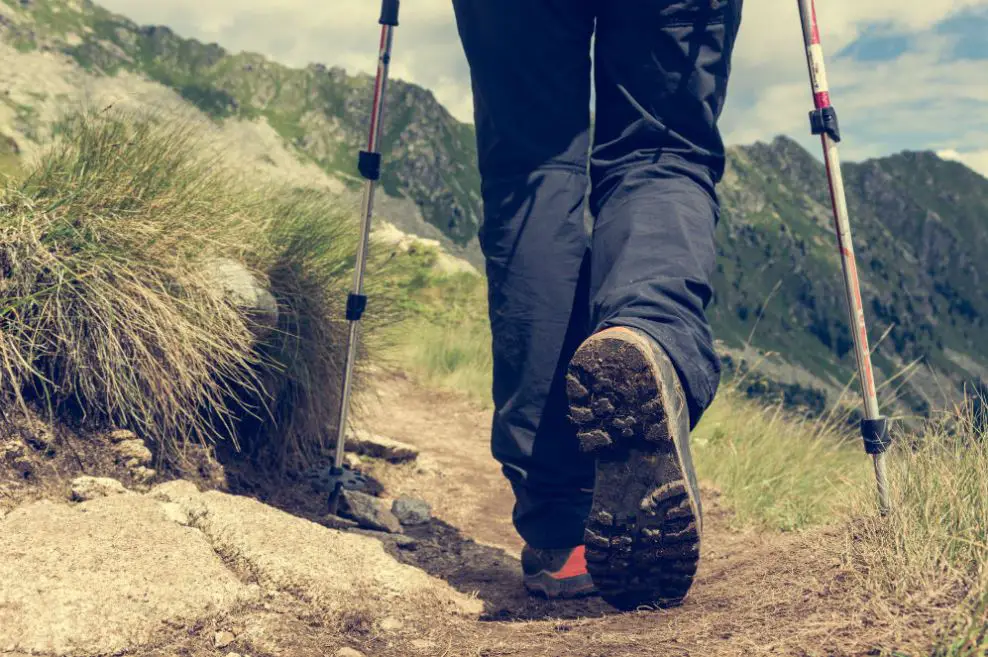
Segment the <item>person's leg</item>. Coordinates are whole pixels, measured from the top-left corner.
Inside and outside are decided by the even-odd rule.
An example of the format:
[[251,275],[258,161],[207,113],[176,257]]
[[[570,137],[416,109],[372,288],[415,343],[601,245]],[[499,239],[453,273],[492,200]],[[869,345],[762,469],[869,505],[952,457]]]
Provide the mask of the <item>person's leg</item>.
[[590,48],[594,19],[588,0],[454,0],[458,28],[472,77],[484,213],[479,239],[486,259],[494,364],[492,449],[516,493],[515,527],[532,548],[571,548],[581,544],[593,480],[593,462],[579,452],[572,427],[566,422],[564,374],[569,358],[588,333],[586,274],[589,239],[584,222],[590,98]]
[[713,294],[710,281],[716,262],[714,235],[720,209],[715,189],[724,172],[725,150],[717,123],[725,101],[733,48],[740,23],[742,0],[601,0],[596,42],[596,82],[597,108],[595,142],[592,163],[594,226],[592,270],[592,325],[596,331],[617,325],[641,329],[668,351],[686,391],[691,425],[695,425],[714,397],[719,383],[720,368],[705,311]]
[[725,99],[732,50],[740,20],[741,0],[599,0],[596,42],[597,116],[592,166],[594,225],[591,286],[593,335],[574,354],[568,379],[570,411],[582,448],[596,457],[595,489],[585,539],[589,573],[604,599],[621,608],[681,603],[691,587],[699,561],[702,512],[689,446],[689,433],[710,403],[718,387],[720,367],[705,314],[712,292],[709,280],[715,265],[714,231],[719,216],[715,185],[723,174],[725,151],[716,125]]

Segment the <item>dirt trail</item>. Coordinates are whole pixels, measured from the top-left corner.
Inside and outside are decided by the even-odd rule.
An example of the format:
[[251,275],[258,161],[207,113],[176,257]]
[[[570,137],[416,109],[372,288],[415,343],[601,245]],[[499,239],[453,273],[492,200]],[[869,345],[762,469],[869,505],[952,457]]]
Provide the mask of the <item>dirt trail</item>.
[[489,413],[454,395],[422,389],[401,376],[382,377],[373,398],[364,399],[369,429],[417,446],[423,451],[418,466],[378,466],[375,471],[391,495],[410,493],[431,502],[440,521],[416,534],[422,547],[396,556],[444,579],[463,592],[476,592],[486,605],[482,622],[457,626],[445,655],[523,655],[617,657],[631,655],[727,657],[737,655],[876,655],[898,650],[909,656],[930,655],[930,612],[887,604],[865,604],[865,593],[856,589],[849,573],[841,563],[842,533],[832,528],[801,534],[740,532],[731,529],[730,514],[719,502],[717,492],[705,487],[707,516],[700,572],[687,602],[677,609],[620,614],[598,600],[551,604],[529,598],[521,588],[517,556],[522,546],[510,523],[512,495],[488,449]]
[[[77,606],[100,608],[104,624],[123,616],[135,622],[134,637],[150,632],[137,652],[118,648],[136,644],[116,628],[91,640],[92,645],[113,638],[112,652],[130,657],[211,657],[232,652],[245,657],[327,657],[343,646],[357,648],[364,657],[619,657],[635,655],[674,657],[881,655],[899,649],[899,657],[926,657],[943,612],[923,608],[921,599],[904,608],[883,600],[868,600],[840,559],[847,533],[835,528],[799,534],[742,532],[732,529],[731,515],[714,489],[704,487],[706,518],[701,567],[689,599],[677,609],[620,614],[598,599],[551,604],[524,594],[518,559],[521,543],[511,524],[512,494],[489,450],[490,413],[457,395],[429,390],[400,375],[377,373],[371,393],[359,399],[361,424],[370,431],[418,446],[420,456],[402,466],[371,459],[363,462],[391,498],[406,493],[430,501],[436,518],[428,525],[406,528],[406,537],[350,529],[371,539],[326,531],[325,496],[303,478],[273,485],[225,461],[222,478],[203,463],[199,488],[226,490],[237,495],[185,493],[191,482],[164,484],[171,496],[134,494],[67,507],[64,479],[81,473],[118,478],[130,487],[138,484],[109,456],[132,441],[113,443],[44,434],[36,427],[10,426],[0,437],[0,523],[37,544],[41,532],[50,532],[51,550],[28,553],[18,550],[19,540],[8,536],[7,554],[41,561],[37,569],[57,574],[43,590],[70,615]],[[168,606],[189,604],[188,595],[135,595],[158,606],[167,623],[138,622],[147,609],[133,604],[133,589],[153,593],[174,580],[217,588],[218,573],[230,579],[235,594],[208,612],[198,608],[187,623]],[[27,657],[15,650],[50,641],[42,615],[32,644],[21,636],[10,649],[1,639],[11,614],[23,621],[25,604],[39,605],[30,586],[4,588],[0,580],[0,657]],[[157,573],[135,561],[161,550],[176,555],[163,538],[146,542],[134,510],[145,508],[144,524],[181,546],[194,539],[204,546],[199,572],[189,562],[176,570],[163,558]],[[109,577],[118,602],[88,586],[70,586],[73,579],[59,570],[61,552],[92,561],[107,551],[108,563],[70,569],[76,576]],[[47,522],[44,509],[25,506],[38,499],[87,530],[78,532],[78,547],[62,544],[57,535],[66,522]],[[440,598],[469,603],[469,615],[447,614]],[[398,602],[382,594],[401,584],[420,597],[400,593]],[[122,578],[117,560],[134,561],[131,579]],[[99,525],[100,513],[128,518]],[[62,595],[50,583],[60,582],[77,593]],[[429,573],[398,566],[391,557]],[[477,620],[474,594],[484,605]],[[92,649],[61,654],[104,654]],[[10,583],[23,566],[1,579]],[[37,654],[57,653],[52,646]]]

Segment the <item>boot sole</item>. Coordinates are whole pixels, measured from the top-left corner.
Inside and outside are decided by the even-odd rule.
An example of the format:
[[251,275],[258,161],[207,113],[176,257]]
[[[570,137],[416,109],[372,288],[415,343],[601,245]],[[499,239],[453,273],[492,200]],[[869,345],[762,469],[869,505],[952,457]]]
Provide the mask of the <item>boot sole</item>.
[[669,416],[675,407],[674,391],[667,390],[649,343],[628,329],[611,329],[589,338],[573,357],[566,380],[571,416],[582,450],[596,456],[596,481],[593,503],[585,533],[586,556],[591,577],[603,600],[622,611],[643,607],[667,607],[681,605],[690,590],[699,564],[701,523],[698,499],[688,482],[676,438],[676,419]]

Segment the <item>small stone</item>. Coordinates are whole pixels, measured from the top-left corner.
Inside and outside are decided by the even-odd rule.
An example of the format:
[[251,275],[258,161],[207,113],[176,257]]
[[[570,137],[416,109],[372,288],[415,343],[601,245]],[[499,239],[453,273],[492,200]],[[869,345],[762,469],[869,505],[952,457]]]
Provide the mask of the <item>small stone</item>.
[[389,616],[382,619],[379,623],[379,627],[382,631],[389,632],[396,632],[402,629],[404,625],[401,621],[393,617]]
[[401,524],[386,506],[382,500],[359,492],[344,489],[341,496],[341,513],[357,522],[360,526],[368,529],[388,532],[397,534],[403,532]]
[[334,654],[335,657],[365,657],[361,652],[355,649],[348,647],[343,647],[336,651]]
[[347,452],[344,456],[344,464],[349,468],[354,470],[358,470],[362,464],[361,458],[356,454]]
[[411,551],[417,550],[419,545],[417,540],[411,537],[403,535],[398,535],[395,540],[396,546],[400,549]]
[[142,440],[126,440],[115,445],[114,449],[119,459],[128,465],[135,468],[139,466],[147,466],[152,461],[152,454]]
[[357,522],[353,520],[339,516],[327,514],[321,518],[321,524],[332,529],[343,530],[353,529],[359,526]]
[[113,443],[119,443],[134,440],[138,440],[138,436],[130,430],[123,429],[120,429],[109,432],[108,436]]
[[406,496],[401,496],[392,503],[392,512],[398,519],[401,524],[407,526],[412,526],[426,524],[431,520],[431,506],[426,502],[420,499],[413,498]]
[[214,645],[218,648],[225,648],[232,644],[236,639],[235,635],[228,631],[221,631],[214,634]]
[[70,499],[77,502],[82,502],[94,499],[129,493],[122,483],[114,479],[86,476],[74,478],[70,485]]
[[19,460],[27,454],[27,446],[22,440],[14,439],[9,442],[0,443],[0,462],[14,462]]
[[419,454],[418,448],[389,438],[361,430],[349,433],[347,440],[348,448],[357,454],[386,460],[392,463],[401,463],[416,460]]
[[157,474],[156,470],[143,466],[139,466],[132,471],[132,475],[141,483],[145,484],[151,481]]

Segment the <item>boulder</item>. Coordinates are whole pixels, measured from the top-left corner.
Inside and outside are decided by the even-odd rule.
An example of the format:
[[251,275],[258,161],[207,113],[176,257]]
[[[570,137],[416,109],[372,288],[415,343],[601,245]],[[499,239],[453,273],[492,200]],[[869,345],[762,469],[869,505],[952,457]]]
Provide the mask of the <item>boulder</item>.
[[394,533],[402,533],[402,527],[399,521],[387,506],[384,501],[361,492],[344,489],[342,492],[340,508],[341,514],[354,520],[362,527],[369,529]]
[[162,627],[196,620],[229,610],[248,597],[246,588],[213,550],[204,534],[173,522],[160,503],[143,495],[131,494],[99,498],[73,506],[44,501],[17,508],[0,521],[0,654],[90,655],[119,654],[153,642]]
[[380,540],[352,533],[334,530],[292,515],[252,499],[213,491],[198,494],[190,482],[171,482],[153,488],[150,494],[180,504],[228,563],[243,564],[263,588],[289,591],[309,601],[313,607],[328,615],[368,605],[398,618],[431,613],[477,618],[484,604],[475,597],[458,592],[448,584],[414,567],[402,564],[386,553]]
[[81,476],[72,480],[70,487],[70,499],[79,502],[129,493],[122,483],[114,479],[88,476]]
[[234,304],[250,317],[255,335],[260,339],[268,336],[278,325],[279,311],[276,299],[259,279],[242,264],[229,258],[214,258],[205,262],[205,272]]
[[417,447],[362,430],[358,430],[348,434],[346,448],[358,454],[375,458],[383,459],[392,463],[399,463],[412,461],[418,458],[419,452]]
[[431,506],[426,502],[420,499],[413,498],[406,496],[401,496],[392,503],[392,512],[402,525],[411,526],[426,524],[432,519]]

